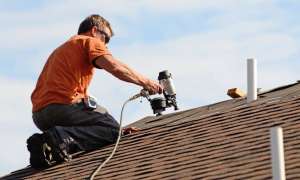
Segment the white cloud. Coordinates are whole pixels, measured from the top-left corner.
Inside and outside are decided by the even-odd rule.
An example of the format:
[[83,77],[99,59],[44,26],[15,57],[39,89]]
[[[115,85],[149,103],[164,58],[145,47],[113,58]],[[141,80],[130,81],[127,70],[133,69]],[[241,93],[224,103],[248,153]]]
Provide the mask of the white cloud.
[[[31,46],[42,46],[46,41],[49,45],[49,41],[64,41],[65,37],[76,33],[78,23],[89,14],[94,13],[99,13],[104,15],[111,21],[119,35],[127,35],[125,26],[121,19],[137,24],[144,20],[143,12],[147,12],[150,14],[156,14],[164,16],[176,13],[189,13],[194,12],[206,15],[204,11],[213,11],[208,14],[214,16],[210,17],[212,23],[218,25],[226,26],[231,23],[241,22],[241,18],[248,20],[255,19],[265,11],[267,11],[271,17],[279,17],[283,15],[280,9],[273,1],[267,0],[243,1],[239,2],[232,0],[208,1],[190,0],[186,1],[176,0],[167,0],[163,1],[155,0],[150,0],[132,1],[128,0],[114,1],[88,1],[80,0],[75,2],[69,0],[65,1],[50,1],[43,4],[38,8],[33,11],[4,11],[0,12],[0,21],[9,25],[4,28],[1,39],[7,43],[0,45],[1,48],[19,48]],[[238,28],[244,24],[238,24]],[[249,30],[254,28],[249,26]],[[217,11],[217,15],[213,15]],[[273,21],[269,23],[277,23]],[[11,23],[13,22],[20,22],[18,23]]]
[[45,46],[45,43],[49,43],[48,44],[54,40],[59,41],[57,40],[62,39],[68,35],[75,34],[75,32],[71,33],[71,29],[74,28],[71,24],[57,23],[56,24],[42,25],[41,24],[10,29],[6,32],[4,37],[2,38],[6,43],[0,45],[0,48],[5,49],[9,49],[13,48],[22,49],[25,47],[34,47]]
[[28,165],[28,160],[29,154],[26,149],[26,140],[32,133],[37,130],[34,126],[31,117],[31,112],[30,93],[34,86],[32,81],[27,81],[0,77],[0,82],[3,86],[1,88],[0,106],[1,112],[0,141],[1,145],[0,162],[1,160],[0,171],[0,175],[6,174],[8,172],[18,168],[22,168]]

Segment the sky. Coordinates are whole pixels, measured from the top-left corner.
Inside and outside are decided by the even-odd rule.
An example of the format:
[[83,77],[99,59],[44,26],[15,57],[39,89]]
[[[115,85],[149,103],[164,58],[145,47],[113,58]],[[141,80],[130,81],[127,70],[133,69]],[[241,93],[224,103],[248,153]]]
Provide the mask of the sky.
[[[0,38],[2,42],[0,46],[0,82],[1,86],[0,107],[1,116],[0,137],[1,148],[0,159],[0,176],[25,167],[29,164],[29,154],[26,148],[26,139],[31,135],[39,131],[34,125],[31,118],[31,106],[30,95],[34,88],[40,72],[50,53],[58,46],[77,33],[79,23],[90,14],[99,14],[110,21],[115,33],[108,46],[114,57],[120,60],[139,72],[152,79],[157,80],[158,73],[163,70],[168,70],[172,73],[177,95],[178,104],[181,111],[230,99],[226,94],[229,88],[237,87],[246,92],[247,87],[246,76],[246,58],[257,58],[258,70],[258,85],[263,91],[294,82],[300,79],[296,76],[300,68],[300,26],[298,22],[300,15],[300,1],[294,0],[245,0],[241,1],[233,0],[141,0],[137,1],[127,0],[63,0],[42,0],[38,1],[32,0],[21,1],[15,0],[0,0]],[[114,117],[119,121],[121,107],[124,101],[141,90],[138,86],[122,82],[103,70],[98,70],[90,87],[90,93],[98,98],[98,102],[107,108]],[[146,99],[134,101],[127,105],[124,114],[124,125],[129,124],[144,117],[153,115],[149,104]],[[172,109],[165,113],[171,113]]]

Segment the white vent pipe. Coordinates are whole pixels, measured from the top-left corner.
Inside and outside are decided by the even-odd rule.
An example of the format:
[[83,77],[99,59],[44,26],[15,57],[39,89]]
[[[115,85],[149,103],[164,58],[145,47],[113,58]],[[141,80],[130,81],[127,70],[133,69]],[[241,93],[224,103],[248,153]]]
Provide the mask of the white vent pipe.
[[257,66],[256,59],[249,58],[248,60],[247,58],[247,103],[249,103],[257,99]]
[[284,153],[283,136],[283,132],[281,127],[274,127],[270,129],[271,141],[271,146],[272,164],[272,168],[273,180],[285,180],[285,170]]

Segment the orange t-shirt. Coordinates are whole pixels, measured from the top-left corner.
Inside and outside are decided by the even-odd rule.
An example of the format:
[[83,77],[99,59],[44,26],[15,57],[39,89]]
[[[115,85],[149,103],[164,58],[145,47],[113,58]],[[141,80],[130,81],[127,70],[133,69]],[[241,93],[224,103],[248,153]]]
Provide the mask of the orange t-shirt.
[[53,52],[49,57],[39,77],[36,87],[31,96],[33,107],[32,111],[35,112],[52,103],[67,104],[71,104],[76,100],[87,96],[87,89],[91,81],[94,71],[93,60],[102,55],[110,54],[103,42],[96,38],[83,35],[75,35],[66,42],[56,49]]

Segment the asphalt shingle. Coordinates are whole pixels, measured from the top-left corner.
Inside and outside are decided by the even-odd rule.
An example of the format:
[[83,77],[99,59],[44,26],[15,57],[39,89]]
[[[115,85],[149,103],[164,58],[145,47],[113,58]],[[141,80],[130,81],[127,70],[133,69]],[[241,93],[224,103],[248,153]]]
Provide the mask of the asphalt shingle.
[[[147,117],[131,125],[143,128],[140,132],[123,137],[115,155],[99,173],[95,179],[204,179],[272,179],[271,157],[270,148],[269,129],[274,126],[282,126],[284,133],[284,139],[286,170],[287,179],[300,179],[300,84],[296,83],[259,94],[258,100],[248,104],[244,98],[234,99],[198,108],[157,117]],[[6,179],[82,179],[87,178],[108,155],[112,151],[113,145],[91,152],[80,154],[70,162],[57,165],[41,171],[37,171],[29,167],[14,172],[1,178]]]

